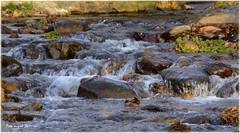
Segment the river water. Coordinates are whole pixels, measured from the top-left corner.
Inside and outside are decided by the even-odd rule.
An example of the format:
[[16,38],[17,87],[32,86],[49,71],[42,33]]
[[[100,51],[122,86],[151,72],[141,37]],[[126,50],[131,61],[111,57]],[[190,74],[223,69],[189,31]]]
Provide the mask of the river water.
[[[190,127],[192,131],[212,131],[216,132],[221,131],[239,131],[238,126],[222,124],[218,121],[221,113],[225,108],[230,107],[237,106],[239,100],[238,93],[227,98],[221,98],[215,96],[216,91],[227,83],[236,79],[239,75],[226,78],[221,78],[213,74],[211,77],[217,83],[208,91],[209,84],[198,86],[194,93],[194,98],[186,99],[175,97],[164,97],[152,95],[149,91],[149,84],[164,80],[156,74],[143,75],[142,88],[151,96],[141,100],[141,106],[155,105],[166,111],[151,111],[138,108],[124,107],[124,103],[125,99],[113,99],[109,98],[97,99],[89,99],[77,96],[78,89],[81,79],[97,76],[101,76],[119,81],[122,81],[123,75],[134,73],[135,69],[136,57],[144,52],[147,48],[160,49],[159,55],[171,57],[175,62],[180,56],[189,57],[196,55],[203,61],[213,61],[208,58],[212,54],[181,54],[174,52],[165,52],[164,50],[174,49],[172,43],[167,42],[163,42],[152,44],[142,41],[136,41],[131,38],[131,33],[136,32],[147,32],[151,33],[156,27],[164,27],[165,31],[173,26],[180,25],[190,21],[197,21],[198,16],[191,15],[187,17],[184,13],[175,15],[170,15],[156,14],[155,16],[147,15],[134,15],[100,15],[94,18],[98,20],[98,22],[90,25],[92,30],[62,37],[59,39],[64,41],[73,40],[82,43],[86,49],[79,54],[87,53],[85,57],[80,59],[76,55],[75,58],[64,60],[55,60],[47,57],[46,53],[42,52],[38,53],[36,59],[32,59],[31,55],[28,51],[32,46],[36,47],[41,45],[48,40],[41,37],[41,35],[20,34],[21,38],[9,38],[7,34],[2,34],[2,42],[18,42],[18,45],[11,47],[2,47],[2,55],[10,56],[17,60],[22,64],[24,69],[22,74],[16,77],[7,77],[8,80],[23,80],[27,82],[28,90],[22,90],[16,91],[8,95],[22,99],[22,102],[18,103],[12,102],[2,103],[3,107],[11,106],[15,104],[19,106],[34,102],[42,103],[43,107],[40,111],[2,111],[2,114],[14,114],[18,113],[35,116],[33,120],[12,122],[2,120],[2,131],[103,131],[167,131],[172,123],[162,121],[177,119],[182,123]],[[126,59],[120,68],[115,67],[112,72],[108,72],[107,68],[111,62],[111,57],[122,57]],[[222,60],[234,68],[238,68],[238,58],[231,60]],[[90,17],[72,17],[71,19],[82,20]],[[10,26],[13,24],[3,24],[15,30],[19,27]],[[204,117],[204,122],[195,120]],[[70,18],[61,18],[65,20]],[[39,89],[41,94],[37,93]],[[171,84],[167,87],[171,88]]]

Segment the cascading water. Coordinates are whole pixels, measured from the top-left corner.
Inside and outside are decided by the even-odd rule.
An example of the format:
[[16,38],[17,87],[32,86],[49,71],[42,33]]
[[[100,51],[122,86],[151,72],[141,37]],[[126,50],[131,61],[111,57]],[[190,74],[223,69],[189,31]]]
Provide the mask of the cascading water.
[[[238,105],[238,95],[236,87],[238,83],[238,76],[225,78],[214,75],[209,76],[209,82],[199,82],[192,80],[179,86],[181,89],[181,93],[191,93],[194,98],[180,98],[174,95],[159,98],[152,93],[152,87],[156,84],[166,89],[174,90],[174,81],[164,79],[160,73],[148,74],[136,73],[136,66],[137,60],[145,54],[145,50],[150,48],[162,57],[170,57],[173,64],[170,68],[177,66],[177,60],[184,55],[172,51],[166,53],[166,46],[171,45],[170,43],[159,43],[153,44],[146,42],[129,39],[130,34],[125,31],[134,32],[144,30],[145,26],[149,29],[153,29],[160,24],[167,24],[172,25],[172,15],[170,21],[153,19],[149,25],[143,20],[128,20],[125,24],[105,23],[105,21],[95,24],[91,24],[93,30],[99,30],[93,34],[92,31],[76,33],[70,36],[63,36],[61,40],[73,39],[80,43],[83,48],[79,53],[67,60],[50,58],[42,45],[48,45],[40,41],[50,41],[41,37],[38,45],[36,43],[37,55],[35,59],[28,57],[24,51],[30,44],[33,48],[34,44],[25,42],[14,47],[9,48],[3,47],[2,54],[13,57],[23,65],[23,72],[20,76],[6,77],[10,81],[14,81],[19,90],[7,95],[16,101],[20,99],[16,105],[22,108],[26,105],[33,102],[42,103],[42,108],[39,112],[31,108],[19,111],[22,114],[33,114],[34,119],[30,121],[14,121],[16,122],[3,121],[2,126],[5,131],[157,131],[166,131],[172,122],[177,119],[191,127],[193,131],[233,131],[237,129],[231,125],[226,126],[214,121],[219,119],[220,112],[227,107]],[[120,83],[134,83],[150,96],[142,99],[139,108],[124,107],[124,99],[103,98],[101,99],[89,99],[82,97],[76,97],[82,80],[87,80],[97,76],[107,78]],[[2,104],[4,111],[1,113],[19,113],[12,107],[14,102],[9,102]],[[226,98],[217,97],[217,95],[224,95],[225,91],[219,91],[225,87],[230,87],[235,91],[232,95]],[[203,123],[192,122],[187,118],[193,118],[197,120],[196,116],[203,116],[208,115],[211,119],[204,119]],[[27,128],[8,128],[6,124],[18,126],[22,124]],[[120,30],[116,37],[112,37],[113,29]],[[209,56],[202,54],[201,56],[204,62]],[[140,27],[131,27],[137,23]],[[100,35],[103,31],[109,34]],[[101,53],[89,53],[93,51]],[[21,36],[24,38],[30,36]],[[198,65],[192,65],[194,68]],[[95,35],[97,37],[90,38]],[[8,39],[6,35],[4,39]],[[128,78],[123,79],[124,76]]]

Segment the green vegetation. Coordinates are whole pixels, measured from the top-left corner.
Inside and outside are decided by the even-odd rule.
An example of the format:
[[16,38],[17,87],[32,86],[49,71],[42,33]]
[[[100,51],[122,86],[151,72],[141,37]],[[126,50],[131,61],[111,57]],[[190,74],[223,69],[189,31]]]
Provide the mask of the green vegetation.
[[44,38],[49,39],[56,39],[60,38],[60,37],[59,33],[55,31],[52,31],[44,34]]
[[25,17],[26,17],[32,14],[33,9],[33,5],[32,2],[22,2],[18,4],[17,4],[13,2],[9,2],[7,5],[2,8],[4,11],[7,11],[7,13],[11,13],[15,11],[16,10],[22,11],[22,15]]
[[237,6],[238,5],[238,1],[217,1],[215,4],[215,6],[219,7],[230,6]]
[[[177,52],[186,53],[221,53],[232,53],[234,52],[234,48],[226,48],[224,45],[224,40],[220,38],[218,39],[214,39],[208,40],[210,39],[204,40],[201,38],[196,37],[192,38],[191,39],[189,35],[183,37],[179,37],[175,40],[174,45]],[[190,42],[192,43],[189,43]]]

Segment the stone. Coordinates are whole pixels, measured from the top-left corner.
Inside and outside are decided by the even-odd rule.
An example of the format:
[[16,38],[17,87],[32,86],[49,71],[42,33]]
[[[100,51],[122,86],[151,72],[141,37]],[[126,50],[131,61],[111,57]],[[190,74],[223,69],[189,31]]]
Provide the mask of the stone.
[[175,131],[180,132],[190,132],[191,130],[191,128],[185,125],[180,123],[181,122],[177,122],[173,124],[169,127],[168,131],[171,132],[177,132]]
[[211,75],[217,75],[221,77],[221,78],[225,78],[231,76],[232,74],[232,69],[229,65],[222,63],[212,63],[210,64],[206,64],[203,69],[206,74]]
[[148,74],[152,73],[156,74],[167,68],[169,68],[172,64],[172,63],[169,59],[162,57],[161,57],[158,55],[146,55],[142,57],[137,60],[137,63],[136,72],[144,74]]
[[167,87],[164,82],[160,82],[158,83],[154,83],[150,84],[149,90],[154,93],[153,94],[153,95],[160,94],[157,96],[161,96],[160,95],[162,96],[171,95],[173,94],[173,91],[171,89],[167,88]]
[[146,110],[152,112],[166,112],[166,109],[164,108],[159,107],[155,105],[145,105],[147,106],[143,106],[139,109],[144,110]]
[[40,111],[42,109],[43,105],[43,104],[35,102],[31,103],[24,107],[22,110],[27,111]]
[[190,58],[183,56],[182,56],[178,58],[177,61],[171,66],[176,66],[180,67],[192,65],[193,64],[193,60]]
[[92,77],[94,78],[86,79],[82,80],[78,90],[78,94],[77,95],[78,97],[97,98],[127,98],[140,97],[138,98],[148,97],[148,94],[141,89],[140,87],[132,83],[128,83],[120,81],[118,81],[102,77]]
[[14,32],[13,31],[9,37],[10,38],[19,38],[19,37],[18,33]]
[[56,31],[61,35],[73,34],[79,32],[83,31],[87,31],[90,30],[89,25],[88,27],[87,23],[82,22],[74,20],[59,20],[61,21],[57,21],[55,24],[55,26],[54,26]]
[[182,10],[191,8],[186,4],[187,3],[180,1],[182,2],[176,1],[157,1],[156,4],[157,9],[164,10]]
[[4,89],[1,87],[1,103],[4,102],[6,102],[5,93]]
[[2,71],[1,75],[4,77],[15,76],[17,76],[23,72],[22,64],[20,63],[16,60],[11,57],[3,55],[1,56],[2,62],[2,67],[1,71]]
[[188,118],[182,122],[185,122],[183,123],[197,124],[206,124],[204,123],[214,124],[214,120],[210,117],[206,115],[200,115],[202,116],[191,117],[193,118]]
[[145,35],[144,33],[140,32],[135,32],[133,33],[133,37],[136,41],[140,41],[144,39]]
[[12,93],[14,91],[18,90],[18,85],[16,83],[12,82],[2,79],[1,82],[2,88],[6,94]]
[[183,67],[172,67],[164,70],[160,72],[160,74],[166,82],[166,84],[168,88],[173,90],[174,94],[180,95],[182,93],[189,93],[193,95],[194,96],[206,96],[208,93],[208,88],[209,78],[201,69],[197,68],[189,67],[190,66],[185,66]]
[[216,37],[218,37],[219,33],[223,30],[222,29],[214,26],[203,26],[205,27],[201,27],[199,30],[199,33],[203,36],[210,39]]
[[239,95],[238,91],[238,87],[237,86],[239,82],[238,81],[238,76],[237,76],[233,78],[233,80],[226,82],[221,88],[220,87],[216,93],[216,96],[219,97],[224,98],[231,97],[235,94]]
[[34,117],[32,115],[18,114],[3,114],[2,117],[3,120],[6,121],[14,122],[19,121],[32,121]]
[[138,98],[134,97],[134,98],[129,100],[127,99],[125,100],[124,105],[126,107],[140,107],[140,100]]
[[170,35],[173,36],[177,36],[177,35],[191,31],[191,27],[188,25],[180,25],[182,26],[177,26],[171,29],[170,31]]
[[202,18],[197,22],[201,23],[214,24],[230,23],[234,23],[238,24],[239,22],[239,16],[240,15],[231,13],[229,14],[223,14],[219,15],[207,16]]
[[13,31],[9,28],[7,26],[3,26],[2,24],[1,29],[1,33],[4,34],[12,34]]
[[236,126],[240,125],[239,124],[239,106],[235,106],[233,107],[229,107],[227,108],[223,111],[222,112],[220,116],[220,122],[224,124],[232,124]]
[[157,43],[159,43],[159,40],[156,34],[150,34],[146,35],[143,39],[143,41],[148,42],[152,44]]
[[178,118],[165,118],[163,119],[157,119],[153,120],[153,122],[160,123],[175,123],[180,121],[180,119]]
[[69,44],[65,43],[64,44],[63,42],[62,47],[60,55],[60,58],[63,59],[68,59],[70,55],[71,50]]

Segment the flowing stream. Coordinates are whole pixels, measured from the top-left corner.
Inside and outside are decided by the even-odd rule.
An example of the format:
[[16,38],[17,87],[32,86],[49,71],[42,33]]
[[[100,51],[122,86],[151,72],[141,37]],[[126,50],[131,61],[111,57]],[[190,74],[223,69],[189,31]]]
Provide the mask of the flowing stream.
[[[4,108],[15,105],[22,106],[32,102],[37,102],[43,105],[41,111],[26,111],[22,110],[19,112],[15,110],[9,111],[2,111],[2,114],[14,114],[18,113],[35,116],[32,121],[21,121],[11,122],[2,120],[2,131],[103,131],[167,131],[172,122],[161,122],[168,119],[178,119],[183,123],[191,128],[192,131],[212,131],[216,132],[221,131],[239,131],[238,127],[233,125],[227,125],[219,123],[219,117],[224,108],[238,106],[239,97],[237,93],[227,98],[222,98],[215,96],[218,89],[230,82],[233,82],[232,86],[236,86],[236,81],[239,75],[226,78],[221,78],[216,75],[209,76],[212,84],[207,83],[199,84],[195,82],[190,82],[191,86],[195,86],[194,90],[183,89],[184,93],[190,91],[194,98],[166,97],[159,97],[153,94],[149,90],[152,83],[161,82],[165,84],[171,89],[172,85],[171,81],[164,81],[162,77],[157,74],[142,74],[139,83],[145,92],[150,96],[141,100],[141,106],[154,105],[167,110],[163,112],[155,112],[138,108],[124,107],[124,103],[125,99],[113,99],[109,98],[97,99],[89,99],[77,96],[79,86],[82,79],[97,76],[109,78],[118,81],[122,81],[123,76],[127,74],[134,74],[136,67],[137,57],[143,54],[145,50],[150,48],[160,50],[159,54],[170,58],[175,62],[180,56],[189,57],[195,56],[191,54],[181,54],[174,52],[165,52],[164,50],[173,48],[172,43],[163,42],[152,44],[142,41],[136,41],[131,38],[131,33],[148,29],[153,29],[157,26],[164,26],[165,30],[174,26],[183,24],[191,19],[196,20],[191,17],[178,17],[172,16],[156,17],[158,18],[150,17],[145,20],[146,16],[128,17],[105,17],[97,16],[102,20],[90,25],[93,30],[61,37],[60,40],[64,41],[73,40],[84,44],[86,48],[75,55],[74,58],[65,60],[48,58],[46,51],[31,51],[31,45],[40,49],[48,39],[44,39],[39,35],[20,34],[21,38],[10,38],[5,34],[2,35],[2,43],[18,43],[18,45],[11,47],[2,47],[2,55],[11,56],[23,65],[23,72],[20,76],[4,78],[10,80],[24,80],[27,84],[28,89],[15,91],[7,96],[17,97],[23,101],[18,103],[14,102],[1,103]],[[124,59],[119,66],[110,59],[113,57],[120,57]],[[232,61],[224,61],[236,69],[239,65],[237,59]],[[203,61],[211,61],[208,54],[198,54]],[[191,120],[191,118],[196,119],[200,116],[209,116],[203,122]],[[116,23],[115,20],[121,20],[123,24]],[[10,27],[17,29],[18,27],[9,26],[9,24],[4,24]],[[80,17],[75,17],[72,19],[83,19]],[[111,65],[111,71],[108,70]]]

